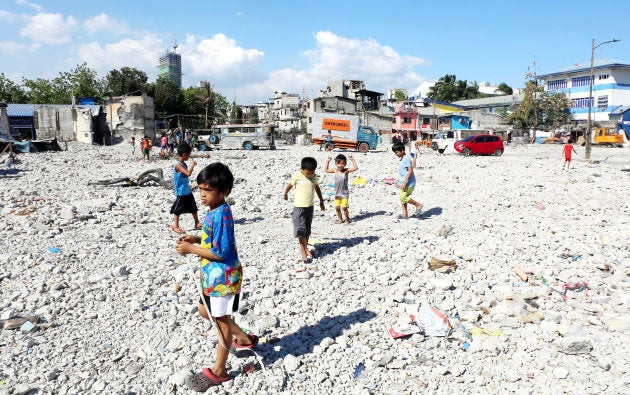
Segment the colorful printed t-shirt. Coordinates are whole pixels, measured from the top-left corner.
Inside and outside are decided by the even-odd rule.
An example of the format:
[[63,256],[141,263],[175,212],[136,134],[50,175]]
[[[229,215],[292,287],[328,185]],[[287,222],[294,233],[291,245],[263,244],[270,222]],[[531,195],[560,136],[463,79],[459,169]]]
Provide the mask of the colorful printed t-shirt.
[[201,282],[204,294],[211,297],[229,296],[240,293],[242,278],[242,268],[239,260],[235,243],[233,218],[230,206],[226,203],[206,214],[201,233],[201,240],[200,247],[210,249],[213,254],[223,259],[219,261],[212,261],[201,257]]
[[291,184],[295,190],[294,199],[294,207],[309,207],[314,206],[314,186],[318,184],[318,178],[316,174],[310,180],[305,177],[302,172],[298,172],[293,175],[291,180]]
[[399,180],[398,185],[401,186],[403,182],[409,171],[411,171],[412,173],[409,179],[406,184],[407,188],[415,187],[416,183],[414,172],[413,174],[412,160],[409,156],[405,155],[400,161],[399,164],[398,169],[400,177]]

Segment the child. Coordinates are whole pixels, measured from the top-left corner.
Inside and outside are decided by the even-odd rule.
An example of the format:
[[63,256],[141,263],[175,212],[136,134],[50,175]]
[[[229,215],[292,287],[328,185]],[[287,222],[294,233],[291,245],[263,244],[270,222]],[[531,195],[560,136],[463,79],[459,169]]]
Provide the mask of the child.
[[135,136],[132,136],[131,139],[132,152],[132,156],[136,157],[135,156],[135,151],[136,147],[135,142]]
[[219,338],[216,362],[212,368],[205,368],[199,373],[188,377],[187,382],[189,388],[203,393],[210,387],[229,380],[226,365],[231,345],[237,349],[250,349],[258,344],[258,336],[246,334],[233,320],[232,314],[238,310],[239,299],[242,282],[242,267],[239,260],[235,241],[233,215],[230,207],[225,200],[232,190],[234,178],[228,166],[217,162],[207,166],[197,176],[201,204],[210,208],[204,219],[201,236],[183,235],[176,243],[175,249],[180,255],[195,254],[201,258],[200,283],[203,298],[200,297],[198,309],[201,316],[206,319],[211,319],[216,325]]
[[160,142],[160,157],[165,157],[167,153],[167,144],[168,140],[165,134],[162,134]]
[[404,143],[400,142],[397,142],[392,145],[392,150],[396,156],[400,159],[398,169],[400,177],[398,184],[400,188],[400,201],[402,205],[402,218],[408,218],[407,203],[409,203],[415,206],[417,214],[419,214],[422,207],[421,203],[417,202],[410,197],[414,190],[416,182],[411,158],[406,155],[406,151]]
[[325,140],[325,142],[320,145],[319,151],[323,150],[321,149],[323,148],[326,150],[328,150],[328,146],[331,145],[332,141],[332,135],[330,130],[328,130]]
[[192,213],[195,223],[195,229],[201,229],[197,213],[197,206],[189,184],[189,178],[197,162],[192,161],[189,169],[185,162],[190,158],[191,150],[189,145],[184,143],[179,145],[177,151],[179,159],[174,165],[173,176],[174,187],[176,198],[171,208],[170,212],[174,217],[174,224],[169,226],[171,230],[181,234],[185,232],[179,225],[179,216],[183,213]]
[[317,161],[311,157],[304,157],[301,161],[301,170],[293,175],[291,181],[287,186],[284,193],[284,199],[288,201],[288,192],[295,187],[294,205],[292,217],[294,232],[294,237],[298,238],[302,262],[306,262],[313,257],[307,246],[311,231],[311,227],[314,211],[314,192],[316,192],[320,202],[321,211],[325,209],[321,190],[318,184],[318,177],[314,174],[317,167]]
[[417,142],[417,137],[414,135],[412,135],[410,141],[410,155],[412,159],[412,164],[414,169],[417,168],[416,164],[417,160],[417,156],[422,153],[421,152],[419,146]]
[[150,144],[149,140],[147,136],[144,136],[140,143],[140,147],[142,151],[142,154],[143,160],[146,156],[146,160],[149,161],[150,159],[149,155],[150,149]]
[[569,170],[572,156],[572,152],[577,153],[572,145],[572,141],[570,138],[567,143],[567,144],[564,145],[564,156],[563,171],[566,165]]
[[335,159],[335,163],[336,169],[329,169],[329,165],[332,158],[328,156],[324,172],[329,173],[335,173],[335,196],[334,203],[338,219],[335,223],[339,224],[344,223],[342,215],[342,209],[345,215],[345,224],[350,224],[348,209],[349,188],[348,187],[348,174],[359,169],[356,162],[352,155],[348,157],[352,161],[353,167],[346,169],[347,160],[344,154],[340,154]]

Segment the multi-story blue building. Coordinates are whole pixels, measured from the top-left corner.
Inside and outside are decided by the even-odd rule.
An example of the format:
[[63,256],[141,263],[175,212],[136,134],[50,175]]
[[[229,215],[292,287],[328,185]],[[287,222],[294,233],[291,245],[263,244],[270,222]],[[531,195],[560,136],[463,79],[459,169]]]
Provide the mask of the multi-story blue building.
[[565,93],[571,102],[571,111],[574,121],[579,124],[586,124],[589,105],[591,106],[591,121],[600,123],[610,121],[609,115],[621,107],[630,105],[630,64],[620,63],[613,63],[609,61],[599,60],[594,62],[592,88],[592,97],[589,101],[589,88],[590,64],[577,64],[568,69],[539,76],[544,83],[544,91]]

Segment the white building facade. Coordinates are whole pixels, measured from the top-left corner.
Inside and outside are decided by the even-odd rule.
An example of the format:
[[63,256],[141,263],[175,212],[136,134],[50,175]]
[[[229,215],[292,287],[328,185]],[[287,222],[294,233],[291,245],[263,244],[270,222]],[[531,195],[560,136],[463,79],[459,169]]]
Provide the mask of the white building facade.
[[590,65],[579,65],[563,71],[551,73],[539,76],[544,82],[544,88],[546,92],[565,93],[571,102],[571,114],[577,123],[586,122],[590,103],[591,109],[591,120],[595,122],[609,122],[609,114],[620,106],[630,106],[630,64],[616,63],[611,63],[603,61],[596,61],[593,68],[592,97],[589,103],[589,87]]

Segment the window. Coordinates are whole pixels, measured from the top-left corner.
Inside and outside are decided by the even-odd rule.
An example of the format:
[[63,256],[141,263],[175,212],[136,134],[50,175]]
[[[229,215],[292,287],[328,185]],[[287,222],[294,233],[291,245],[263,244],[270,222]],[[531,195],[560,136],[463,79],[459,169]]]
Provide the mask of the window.
[[[588,108],[589,106],[589,98],[578,98],[576,99],[571,99],[571,107],[574,108]],[[591,100],[591,105],[592,103],[592,98]]]
[[608,107],[608,96],[606,95],[602,96],[599,96],[597,99],[597,110],[600,111],[607,111]]
[[589,86],[589,76],[583,76],[585,77],[580,77],[572,78],[572,87],[578,87],[585,86]]
[[547,90],[553,90],[566,89],[567,87],[567,81],[565,80],[552,80],[554,81],[549,81],[547,84]]
[[408,124],[411,123],[411,117],[409,116],[403,116],[403,122],[404,124]]
[[605,80],[609,78],[609,75],[607,74],[602,74],[598,76],[598,80]]

